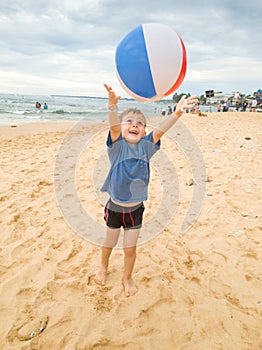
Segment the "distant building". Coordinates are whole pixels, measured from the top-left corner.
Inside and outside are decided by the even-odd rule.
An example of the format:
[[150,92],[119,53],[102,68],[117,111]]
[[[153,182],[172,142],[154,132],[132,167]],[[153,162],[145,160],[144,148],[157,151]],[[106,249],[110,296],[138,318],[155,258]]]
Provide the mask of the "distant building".
[[215,97],[214,96],[214,90],[208,90],[204,92],[206,93],[205,94],[207,98]]
[[219,104],[223,102],[223,101],[227,101],[227,100],[232,98],[232,94],[222,94],[224,93],[220,91],[216,91],[218,92],[212,90],[213,92],[212,96],[208,96],[206,93],[207,99],[207,103],[210,104]]
[[[226,94],[220,91],[217,92],[213,90],[207,90],[206,92],[205,90],[206,99],[206,103],[209,104],[219,104],[224,103],[228,101],[230,102],[230,106],[235,107],[238,102],[244,99],[248,101],[248,103],[251,103],[252,99],[252,98],[245,97],[245,98],[241,97],[242,94],[239,91]],[[260,89],[253,93],[253,97],[255,97],[258,103],[258,104],[262,104],[262,89]]]

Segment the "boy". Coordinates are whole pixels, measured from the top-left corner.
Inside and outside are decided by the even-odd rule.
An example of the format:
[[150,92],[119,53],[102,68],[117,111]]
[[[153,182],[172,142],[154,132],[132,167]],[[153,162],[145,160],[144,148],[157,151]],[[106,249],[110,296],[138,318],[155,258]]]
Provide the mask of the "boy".
[[117,96],[111,87],[105,84],[104,85],[108,93],[108,105],[109,133],[107,143],[109,159],[111,166],[107,177],[101,191],[109,193],[110,198],[105,207],[105,214],[104,218],[106,222],[107,228],[106,238],[101,251],[101,264],[100,269],[95,277],[95,282],[101,285],[105,285],[109,259],[113,248],[117,243],[119,236],[121,227],[124,227],[124,240],[123,244],[124,254],[124,271],[122,281],[126,298],[136,294],[138,290],[132,278],[132,274],[136,258],[136,246],[142,224],[143,213],[144,209],[143,201],[147,199],[149,180],[150,175],[149,170],[149,160],[160,148],[160,139],[164,133],[168,131],[175,123],[182,114],[184,110],[192,108],[197,101],[197,96],[187,97],[183,96],[176,106],[176,110],[160,123],[160,125],[147,135],[145,130],[146,126],[146,118],[140,110],[132,109],[123,112],[119,118],[117,111],[117,106],[120,96]]

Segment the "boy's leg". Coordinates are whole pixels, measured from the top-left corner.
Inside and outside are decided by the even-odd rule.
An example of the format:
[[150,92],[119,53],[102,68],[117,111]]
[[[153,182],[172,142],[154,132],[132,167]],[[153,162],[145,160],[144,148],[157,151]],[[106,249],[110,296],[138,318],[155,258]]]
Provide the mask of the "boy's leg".
[[109,259],[113,248],[117,243],[119,238],[120,230],[120,228],[116,229],[114,229],[107,227],[106,235],[106,239],[101,249],[101,264],[100,269],[97,273],[95,277],[95,281],[97,284],[104,285],[106,281],[106,277],[107,273]]
[[136,259],[136,246],[138,238],[140,233],[140,229],[128,229],[130,230],[125,230],[124,239],[124,247],[123,245],[124,253],[124,265],[123,284],[126,297],[132,296],[132,295],[136,294],[138,290],[132,278],[132,274]]

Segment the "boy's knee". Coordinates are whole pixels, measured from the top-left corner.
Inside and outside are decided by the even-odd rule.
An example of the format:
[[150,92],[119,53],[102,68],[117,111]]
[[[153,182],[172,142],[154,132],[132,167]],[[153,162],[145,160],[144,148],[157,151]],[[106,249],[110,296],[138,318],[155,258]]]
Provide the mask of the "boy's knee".
[[127,256],[132,256],[136,254],[136,247],[124,247],[124,254]]

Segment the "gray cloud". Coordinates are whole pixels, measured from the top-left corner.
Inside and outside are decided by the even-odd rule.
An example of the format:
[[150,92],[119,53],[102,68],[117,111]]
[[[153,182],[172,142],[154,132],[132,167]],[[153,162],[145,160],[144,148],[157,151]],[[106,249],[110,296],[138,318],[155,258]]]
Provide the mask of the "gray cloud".
[[0,0],[0,66],[1,92],[26,93],[60,93],[104,96],[103,82],[107,82],[121,89],[115,76],[114,59],[115,47],[126,33],[141,23],[152,22],[164,23],[172,27],[181,35],[186,46],[188,58],[188,68],[186,77],[179,90],[199,94],[210,88],[226,92],[237,91],[251,93],[261,87],[262,66],[261,61],[261,18],[262,2],[258,0],[232,2],[224,0],[219,1],[209,0],[196,1],[186,0],[180,2],[169,0],[164,1],[146,0],[123,2],[110,0],[53,0],[29,0],[21,2],[17,0],[10,1]]

